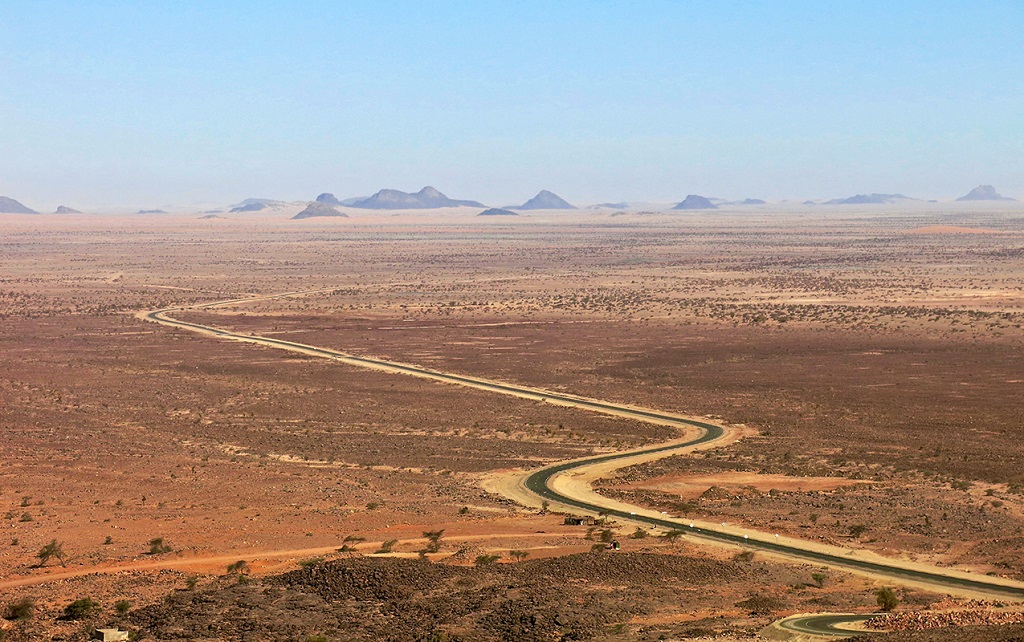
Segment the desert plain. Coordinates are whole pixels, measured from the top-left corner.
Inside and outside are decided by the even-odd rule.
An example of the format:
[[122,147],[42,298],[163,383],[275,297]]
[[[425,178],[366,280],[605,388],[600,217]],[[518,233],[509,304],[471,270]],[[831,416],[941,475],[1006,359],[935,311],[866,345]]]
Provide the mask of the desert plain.
[[[183,321],[484,378],[707,418],[737,436],[721,446],[620,469],[595,482],[598,493],[636,506],[993,577],[1024,579],[1024,207],[1004,202],[883,206],[759,206],[696,212],[534,212],[514,217],[478,218],[473,208],[389,213],[352,211],[349,218],[289,220],[294,212],[202,218],[196,213],[148,215],[0,215],[0,603],[0,636],[10,640],[86,640],[98,626],[115,626],[151,640],[399,640],[403,641],[755,639],[771,622],[796,613],[875,611],[877,589],[892,587],[899,601],[884,640],[1007,640],[1024,635],[1019,605],[936,592],[647,530],[621,521],[568,527],[559,508],[523,505],[495,491],[494,480],[554,462],[664,442],[681,436],[671,428],[414,378],[161,326],[140,318],[139,311],[240,301],[175,313]],[[65,615],[68,603],[87,598],[96,604],[80,619]],[[62,554],[42,559],[39,552],[53,542]]]

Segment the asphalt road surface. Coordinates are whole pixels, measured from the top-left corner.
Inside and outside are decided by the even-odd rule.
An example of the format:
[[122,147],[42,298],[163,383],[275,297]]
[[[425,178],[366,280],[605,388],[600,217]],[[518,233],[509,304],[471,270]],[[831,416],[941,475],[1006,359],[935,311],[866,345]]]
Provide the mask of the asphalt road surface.
[[761,551],[819,565],[865,573],[895,581],[925,585],[938,592],[972,592],[1005,599],[1024,600],[1024,584],[1009,585],[990,580],[984,576],[946,575],[937,568],[933,571],[904,567],[895,562],[863,560],[844,555],[826,552],[812,545],[802,546],[798,543],[770,541],[707,528],[691,527],[689,522],[634,513],[564,495],[551,488],[552,478],[561,473],[591,465],[653,453],[669,454],[673,451],[715,441],[724,435],[723,427],[657,411],[513,384],[431,370],[412,365],[350,354],[284,340],[237,333],[209,326],[181,321],[169,316],[172,312],[302,294],[295,293],[172,308],[140,313],[140,317],[147,320],[212,336],[288,350],[331,359],[352,365],[388,372],[406,374],[459,385],[659,424],[699,430],[699,435],[690,441],[600,456],[547,466],[529,475],[525,480],[525,487],[539,497],[590,513],[602,513],[619,518],[666,529],[683,531],[685,537]]

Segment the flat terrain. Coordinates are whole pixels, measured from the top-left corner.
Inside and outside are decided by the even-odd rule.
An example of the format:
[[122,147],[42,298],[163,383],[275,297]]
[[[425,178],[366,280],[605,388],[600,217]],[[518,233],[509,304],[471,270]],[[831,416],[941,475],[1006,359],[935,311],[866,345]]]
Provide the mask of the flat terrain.
[[[334,556],[348,534],[366,539],[361,554],[397,538],[396,551],[416,555],[423,531],[445,530],[442,554],[470,567],[479,555],[529,551],[528,565],[570,553],[589,558],[596,534],[483,491],[481,481],[496,472],[668,440],[671,429],[342,365],[156,326],[133,317],[137,310],[325,287],[330,292],[177,314],[178,318],[324,347],[743,424],[757,434],[718,450],[628,468],[601,483],[601,492],[636,503],[786,534],[1020,579],[1024,576],[1024,469],[1020,468],[1024,406],[1024,211],[973,206],[947,209],[723,212],[669,215],[540,214],[486,222],[456,211],[295,222],[260,216],[236,220],[197,220],[195,216],[42,218],[7,216],[0,220],[0,486],[0,603],[33,597],[38,613],[30,622],[3,622],[16,639],[46,630],[74,632],[78,624],[53,620],[69,600],[91,595],[102,603],[98,621],[113,618],[113,602],[126,597],[136,604],[125,623],[158,639],[189,639],[157,624],[161,600],[171,588],[196,605],[185,579],[196,574],[204,591],[265,594],[298,559]],[[708,574],[709,594],[655,600],[635,613],[613,609],[582,638],[647,639],[649,625],[696,612],[723,625],[707,631],[747,635],[782,613],[871,608],[871,582],[833,573],[822,589],[812,585],[811,569],[757,561],[759,572],[740,582]],[[436,628],[471,639],[490,629],[478,617],[452,613],[408,624],[411,637]],[[261,577],[247,588],[232,589],[216,578],[236,556]],[[679,557],[678,547],[660,539],[628,540],[629,529],[617,535],[632,550]],[[347,630],[347,619],[300,628],[285,633],[268,627],[257,640]],[[69,567],[34,568],[40,548],[55,538],[63,544]],[[681,559],[693,564],[732,564],[731,552],[687,549]],[[473,591],[489,570],[435,571]],[[785,595],[751,616],[734,605],[754,595]],[[506,590],[547,599],[521,571]],[[39,584],[49,573],[123,572]],[[384,576],[395,571],[384,560],[355,558]],[[903,608],[919,608],[937,598],[906,593]],[[210,639],[237,639],[227,621]],[[159,536],[173,551],[146,554]],[[490,598],[479,602],[491,614],[505,608]]]

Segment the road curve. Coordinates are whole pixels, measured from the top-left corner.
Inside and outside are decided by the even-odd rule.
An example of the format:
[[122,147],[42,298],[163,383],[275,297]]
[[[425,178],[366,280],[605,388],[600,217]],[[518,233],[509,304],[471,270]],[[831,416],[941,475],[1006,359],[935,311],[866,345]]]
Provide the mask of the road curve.
[[773,624],[770,629],[781,629],[788,632],[822,638],[840,639],[875,633],[882,633],[882,631],[876,631],[845,628],[851,625],[857,625],[873,617],[875,614],[833,614],[823,613],[817,614],[792,616],[779,621]]
[[405,374],[473,388],[621,417],[698,432],[695,438],[628,452],[602,455],[547,466],[529,474],[522,483],[528,491],[546,500],[589,513],[603,513],[633,522],[684,532],[685,536],[710,543],[742,547],[805,562],[857,572],[898,582],[927,586],[937,591],[974,595],[979,593],[1005,599],[1024,600],[1024,584],[1003,579],[901,563],[895,560],[866,560],[850,557],[857,551],[840,549],[835,552],[823,551],[821,546],[790,540],[783,542],[748,536],[696,526],[684,521],[645,514],[645,510],[626,511],[567,495],[552,489],[552,479],[563,473],[621,459],[626,460],[644,455],[669,455],[675,451],[710,443],[723,437],[726,431],[718,425],[660,411],[508,383],[436,371],[413,365],[351,354],[284,340],[245,334],[175,319],[169,314],[190,309],[200,309],[267,299],[310,294],[314,292],[291,292],[272,296],[235,299],[205,304],[167,308],[138,313],[142,319],[211,336],[282,349],[385,372]]

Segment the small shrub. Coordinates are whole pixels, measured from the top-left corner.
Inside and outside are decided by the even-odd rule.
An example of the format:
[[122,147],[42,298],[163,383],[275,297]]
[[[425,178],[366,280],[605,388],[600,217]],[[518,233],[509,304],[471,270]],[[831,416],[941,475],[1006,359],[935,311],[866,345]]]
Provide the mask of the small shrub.
[[186,588],[190,591],[194,591],[198,584],[199,578],[200,577],[192,575],[194,576],[189,576],[186,580]]
[[154,538],[149,541],[150,547],[147,554],[154,555],[172,552],[172,547],[165,543],[164,539],[161,537]]
[[106,537],[103,543],[105,545],[109,545],[113,544],[112,536],[106,536]]
[[322,557],[310,557],[298,561],[298,565],[303,569],[312,567],[321,564],[326,560]]
[[50,559],[55,558],[60,562],[61,566],[66,566],[65,555],[61,542],[59,544],[55,538],[38,552],[37,556],[39,560],[38,566],[43,567]]
[[848,531],[851,537],[858,538],[862,536],[869,528],[861,524],[857,524],[850,527]]
[[739,562],[749,562],[753,561],[755,554],[753,551],[748,550],[737,553],[733,558],[733,560]]
[[501,559],[501,555],[495,554],[483,554],[476,557],[475,562],[475,566],[485,566],[492,565]]
[[26,512],[21,515],[21,516],[19,520],[21,522],[30,522],[34,521],[34,519],[31,514],[30,514]]
[[461,515],[465,515],[469,514],[470,510],[468,506],[463,506],[463,507],[459,509],[458,513]]
[[528,551],[516,550],[510,550],[508,555],[518,562],[526,559],[529,555]]
[[596,543],[591,546],[591,552],[599,552],[597,553],[603,552],[607,549],[607,545],[602,543]]
[[599,537],[599,541],[605,543],[611,543],[614,539],[614,532],[610,529],[605,529],[600,532]]
[[815,584],[819,588],[823,588],[826,581],[828,577],[827,574],[821,572],[812,573],[812,578]]
[[643,539],[648,537],[649,535],[648,531],[640,527],[635,528],[637,529],[629,536],[633,539]]
[[374,502],[370,502],[366,504],[366,509],[371,511],[374,510],[378,509],[380,507],[380,503],[375,501]]
[[34,599],[29,598],[24,598],[8,605],[4,618],[8,620],[25,621],[30,619],[33,615],[35,607]]
[[78,620],[87,617],[96,611],[99,606],[99,604],[91,598],[87,597],[73,601],[64,608],[63,615],[64,619],[71,620]]
[[120,616],[124,616],[131,610],[132,602],[128,600],[120,600],[114,604],[115,612]]
[[228,574],[233,574],[242,575],[249,574],[250,570],[248,563],[244,560],[239,560],[232,563],[227,566],[226,570]]
[[398,543],[399,539],[393,539],[382,542],[380,548],[374,553],[379,554],[385,554],[393,552],[393,547]]

